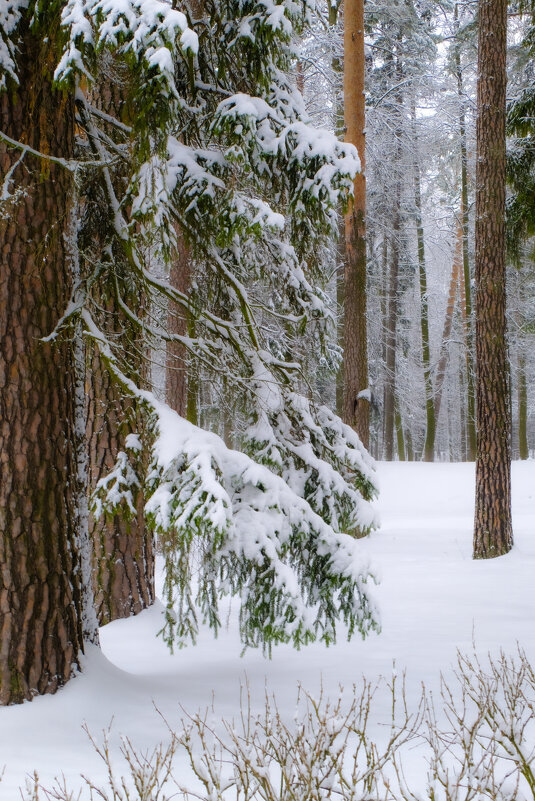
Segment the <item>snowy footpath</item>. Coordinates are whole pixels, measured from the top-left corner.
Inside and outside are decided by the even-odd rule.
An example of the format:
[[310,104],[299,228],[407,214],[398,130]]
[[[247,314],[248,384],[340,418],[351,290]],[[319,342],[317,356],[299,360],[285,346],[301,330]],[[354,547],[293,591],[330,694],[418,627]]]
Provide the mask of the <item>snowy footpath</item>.
[[[84,672],[55,696],[40,698],[20,706],[0,709],[0,767],[6,765],[0,788],[1,801],[20,799],[19,788],[35,769],[44,786],[52,786],[54,777],[64,775],[72,788],[81,786],[80,773],[101,782],[105,769],[91,746],[83,724],[100,743],[103,730],[111,726],[110,743],[117,760],[121,734],[130,737],[137,748],[148,749],[167,737],[166,725],[179,728],[185,710],[192,713],[213,704],[217,717],[233,718],[239,711],[240,687],[247,683],[254,708],[262,706],[265,690],[275,695],[280,711],[294,710],[298,683],[315,695],[322,687],[325,695],[337,696],[340,686],[350,688],[364,676],[371,680],[397,672],[406,671],[408,705],[416,705],[422,683],[436,692],[441,671],[448,676],[459,650],[497,653],[500,648],[513,654],[518,643],[535,662],[535,461],[513,464],[513,504],[515,547],[511,553],[496,560],[474,562],[471,557],[474,480],[473,464],[379,464],[381,528],[362,544],[363,559],[368,559],[380,578],[380,585],[371,589],[381,611],[382,633],[347,643],[341,633],[339,644],[328,649],[318,644],[297,652],[288,647],[275,648],[271,661],[251,650],[242,656],[236,625],[236,607],[229,608],[228,623],[216,641],[209,632],[203,632],[197,645],[171,655],[156,634],[161,626],[161,604],[130,620],[112,623],[101,630],[102,652],[95,650],[86,656]],[[388,719],[388,697],[378,698],[374,714],[377,721]]]

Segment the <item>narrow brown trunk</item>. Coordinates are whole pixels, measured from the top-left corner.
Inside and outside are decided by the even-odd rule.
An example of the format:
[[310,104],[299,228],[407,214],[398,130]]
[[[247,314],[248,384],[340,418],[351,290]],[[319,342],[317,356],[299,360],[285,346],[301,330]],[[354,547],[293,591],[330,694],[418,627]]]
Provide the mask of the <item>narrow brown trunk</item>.
[[406,459],[405,440],[402,421],[401,415],[398,404],[396,404],[395,415],[395,424],[397,447],[397,452],[399,461],[405,461]]
[[447,304],[439,359],[435,384],[435,418],[438,425],[442,401],[443,390],[449,355],[449,342],[451,334],[457,289],[462,265],[462,230],[460,225],[458,225],[452,270]]
[[407,428],[405,433],[407,461],[414,462],[414,451],[411,431],[410,428]]
[[[340,265],[337,271],[336,284],[338,313],[337,328],[337,343],[343,354],[344,348],[344,343],[345,327],[344,323],[345,287],[345,232],[341,231],[339,235],[337,253],[340,263]],[[336,377],[336,410],[338,415],[343,418],[344,414],[344,362],[343,359]]]
[[[399,305],[399,289],[398,285],[400,254],[401,216],[401,193],[402,189],[400,167],[403,156],[403,119],[402,115],[403,97],[402,90],[398,89],[395,94],[396,106],[394,111],[396,128],[395,132],[396,146],[396,174],[393,193],[392,222],[390,240],[390,265],[388,287],[388,299],[385,337],[386,365],[384,391],[384,448],[386,460],[392,460],[394,455],[394,444],[396,385],[397,328]],[[398,51],[395,64],[395,76],[399,87],[403,79],[403,65]],[[401,51],[401,32],[399,38]]]
[[[386,401],[386,394],[387,376],[386,372],[387,356],[387,334],[388,296],[389,274],[389,241],[386,235],[383,238],[382,248],[380,294],[379,298],[380,302],[381,338],[381,355],[384,374],[383,391],[383,412]],[[382,420],[382,424],[377,437],[378,441],[377,446],[377,458],[384,458],[385,454],[385,414],[383,413]]]
[[[468,166],[466,132],[466,100],[464,93],[460,51],[460,46],[456,45],[454,52],[455,72],[457,80],[457,89],[459,104],[459,125],[461,164],[461,201],[463,277],[465,302],[466,338],[467,388],[467,407],[468,457],[470,461],[475,460],[477,445],[475,407],[474,371],[474,351],[471,288],[471,276],[469,254],[469,216],[468,193]],[[455,28],[458,32],[458,4],[455,4],[454,11]]]
[[429,321],[424,233],[422,215],[420,168],[416,127],[416,118],[415,107],[413,102],[412,114],[413,120],[413,143],[415,156],[413,165],[414,181],[414,190],[416,213],[417,243],[419,275],[420,305],[420,323],[422,346],[422,357],[424,376],[426,419],[426,433],[423,457],[425,461],[433,461],[436,430],[436,422],[431,373],[430,352]]
[[466,405],[464,401],[466,392],[465,374],[464,372],[462,360],[459,360],[459,381],[460,409],[460,421],[461,443],[461,461],[468,461],[468,439],[466,415]]
[[507,0],[479,0],[479,36],[477,109],[476,240],[476,367],[477,447],[474,543],[474,558],[491,558],[508,552],[513,544],[511,513],[511,477],[510,414],[506,331],[505,238],[505,165],[506,64]]
[[304,96],[305,88],[304,73],[302,61],[299,60],[297,63],[297,69],[296,82],[297,88],[301,95]]
[[[26,155],[12,175],[13,184],[24,190],[24,196],[13,203],[0,219],[0,558],[0,704],[18,703],[37,694],[54,692],[70,678],[82,651],[82,602],[81,569],[75,520],[74,387],[73,353],[63,339],[45,343],[41,340],[52,332],[70,297],[71,279],[65,238],[72,178],[64,168]],[[74,97],[52,89],[60,13],[48,11],[46,39],[41,31],[31,31],[28,12],[21,21],[18,59],[20,86],[0,94],[0,130],[44,153],[69,159],[74,155]],[[0,181],[22,155],[0,143]]]
[[527,433],[527,408],[528,410],[527,398],[526,357],[520,348],[518,355],[517,363],[518,389],[518,426],[519,448],[519,459],[524,460],[529,458],[529,451]]
[[[166,403],[183,417],[187,417],[188,397],[187,364],[187,349],[181,342],[169,342],[167,346],[166,363]],[[177,250],[175,259],[172,264],[169,280],[173,287],[184,294],[189,294],[191,279],[191,259],[190,252],[184,241],[182,234],[178,232]],[[188,335],[188,322],[184,310],[176,304],[170,301],[167,318],[167,330],[169,334],[184,337]]]
[[398,293],[400,215],[400,185],[398,181],[396,193],[390,252],[390,262],[385,342],[386,358],[386,370],[384,392],[384,445],[385,459],[391,461],[394,455],[395,401],[396,387],[397,323],[399,302]]
[[[338,310],[337,329],[337,343],[343,354],[344,344],[344,333],[345,329],[344,320],[345,292],[345,221],[340,214],[340,219],[336,252],[336,257],[338,261],[336,276],[336,293]],[[334,78],[333,106],[334,110],[334,127],[337,137],[342,138],[344,134],[344,115],[343,100],[341,96],[341,88],[343,67],[339,55],[333,55],[331,59],[331,66]],[[338,415],[343,418],[344,414],[344,365],[342,361],[336,376],[336,410]],[[339,5],[338,3],[329,3],[329,25],[332,29],[337,25]]]
[[369,446],[369,405],[366,304],[366,230],[365,225],[366,203],[365,154],[365,98],[364,91],[365,69],[364,44],[364,0],[345,0],[344,11],[344,115],[346,131],[346,142],[356,145],[361,163],[361,171],[356,175],[354,183],[354,198],[350,205],[345,222],[346,260],[345,265],[344,331],[344,421],[354,427],[365,447]]

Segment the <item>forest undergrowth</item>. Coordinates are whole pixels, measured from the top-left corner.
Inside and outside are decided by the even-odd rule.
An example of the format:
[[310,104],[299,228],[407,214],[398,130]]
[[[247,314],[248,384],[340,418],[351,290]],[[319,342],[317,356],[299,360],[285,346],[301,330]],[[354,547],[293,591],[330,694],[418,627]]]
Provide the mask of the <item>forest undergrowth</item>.
[[[129,738],[122,738],[123,775],[110,755],[110,728],[98,738],[87,729],[92,745],[106,768],[106,783],[97,785],[89,776],[82,776],[85,787],[72,791],[63,777],[49,788],[42,786],[36,773],[21,791],[22,801],[169,801],[177,798],[186,801],[323,801],[471,801],[476,798],[515,801],[535,799],[535,670],[520,647],[512,657],[502,651],[496,656],[458,653],[454,673],[442,678],[437,698],[423,686],[417,707],[409,708],[404,675],[393,674],[374,683],[364,679],[349,690],[340,687],[337,697],[329,698],[322,690],[317,697],[299,687],[293,718],[278,708],[276,697],[266,694],[262,712],[253,711],[248,687],[243,688],[237,719],[218,721],[210,708],[192,715],[184,710],[181,731],[169,730],[169,739],[149,752],[138,751]],[[390,702],[390,721],[377,721],[377,697],[386,691]]]

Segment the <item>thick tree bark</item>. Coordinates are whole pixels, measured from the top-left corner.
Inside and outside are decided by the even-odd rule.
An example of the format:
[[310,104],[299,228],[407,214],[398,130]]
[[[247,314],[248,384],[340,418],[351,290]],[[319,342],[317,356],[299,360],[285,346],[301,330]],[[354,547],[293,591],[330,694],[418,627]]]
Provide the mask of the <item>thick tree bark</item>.
[[[81,565],[75,521],[76,465],[74,449],[75,404],[73,352],[62,338],[46,343],[41,340],[53,331],[71,293],[71,278],[65,237],[73,177],[63,167],[26,155],[12,173],[12,183],[25,192],[0,219],[0,630],[0,704],[14,703],[56,690],[70,678],[83,648]],[[20,83],[0,96],[0,130],[43,153],[72,159],[74,144],[74,104],[72,95],[52,89],[53,70],[56,64],[59,12],[50,10],[45,37],[42,31],[30,31],[30,12],[21,21],[18,61]],[[2,180],[22,155],[0,143],[0,176]]]
[[511,464],[509,380],[506,333],[505,232],[505,165],[506,66],[507,0],[479,0],[479,23],[476,209],[476,376],[477,440],[475,520],[474,533],[474,558],[491,558],[508,552],[513,544],[511,513]]
[[[154,559],[152,535],[145,526],[143,509],[144,503],[143,492],[139,491],[136,500],[136,515],[130,520],[118,514],[110,519],[104,516],[97,519],[90,517],[90,532],[93,539],[95,604],[100,625],[137,614],[154,602]],[[100,478],[108,474],[115,464],[118,452],[123,447],[127,434],[137,428],[134,406],[119,395],[118,388],[104,368],[98,353],[93,357],[90,406],[88,418],[90,485],[94,487]]]
[[[99,623],[103,625],[113,620],[129,617],[138,613],[153,603],[155,597],[154,584],[154,562],[152,534],[145,526],[143,493],[140,489],[136,501],[136,516],[127,520],[119,514],[110,519],[104,516],[96,519],[91,515],[89,523],[94,555],[94,582],[95,602]],[[142,423],[136,413],[135,404],[123,395],[103,364],[99,353],[94,353],[90,367],[90,384],[87,435],[89,446],[90,486],[93,490],[98,481],[110,472],[115,464],[118,452],[123,449],[126,437],[132,431],[137,432]],[[100,79],[91,99],[95,106],[120,122],[128,124],[132,122],[128,99],[128,72],[118,59],[105,54],[100,65]],[[134,380],[140,382],[146,369],[140,332],[132,322],[127,320],[119,305],[112,286],[98,288],[97,306],[102,310],[101,326],[105,332],[110,325],[116,330],[118,323],[122,328],[121,336],[125,349],[130,353],[130,369]],[[120,198],[126,188],[127,178],[116,170],[113,177],[115,190]],[[114,266],[121,289],[128,285],[128,277],[122,274],[120,260]],[[133,308],[143,308],[143,301],[136,297]],[[98,241],[93,244],[98,259],[101,248]],[[109,136],[116,136],[116,132],[110,124]]]
[[365,226],[366,204],[365,155],[365,99],[364,90],[365,68],[364,39],[364,0],[345,0],[344,7],[344,115],[346,131],[346,141],[357,146],[362,168],[354,180],[354,198],[346,215],[345,226],[346,259],[345,264],[344,322],[344,421],[354,427],[365,447],[369,446],[369,402],[368,377],[366,300],[366,231]]

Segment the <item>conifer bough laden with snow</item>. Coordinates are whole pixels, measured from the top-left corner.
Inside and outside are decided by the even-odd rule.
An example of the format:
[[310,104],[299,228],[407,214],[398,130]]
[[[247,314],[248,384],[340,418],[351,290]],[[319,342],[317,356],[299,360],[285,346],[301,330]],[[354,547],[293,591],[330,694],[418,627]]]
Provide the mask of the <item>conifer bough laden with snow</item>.
[[[140,485],[148,498],[146,510],[165,553],[166,638],[170,645],[195,639],[200,619],[219,627],[218,598],[227,593],[241,594],[241,632],[246,645],[334,640],[338,620],[363,634],[377,626],[377,614],[365,587],[370,570],[362,564],[355,535],[373,528],[374,466],[355,434],[328,409],[302,393],[307,379],[296,359],[306,338],[336,366],[332,320],[322,287],[321,258],[323,243],[336,227],[336,206],[348,193],[359,165],[355,149],[310,126],[289,76],[294,37],[315,11],[312,3],[196,3],[179,11],[163,0],[0,2],[1,144],[2,183],[0,313],[0,507],[1,607],[0,700],[10,704],[57,688],[68,680],[88,639],[97,639],[92,603],[90,545],[86,515],[75,513],[87,476],[75,446],[81,430],[70,340],[82,337],[88,350],[97,349],[107,369],[147,420],[142,432],[128,438],[112,473],[101,481],[94,498],[95,513],[132,512]],[[157,353],[165,342],[180,341],[188,353],[188,370],[219,387],[236,409],[239,450],[227,448],[218,436],[180,418],[137,381],[120,323],[127,318],[143,333],[144,353]],[[129,71],[126,100],[136,111],[129,126],[91,103],[95,77],[108,52]],[[191,251],[193,279],[189,293],[179,292],[166,280],[179,236]],[[194,322],[191,334],[170,334],[162,321],[170,301]],[[101,314],[99,285],[114,293],[122,320]],[[98,251],[89,228],[99,219]],[[143,314],[132,299],[145,297]]]

